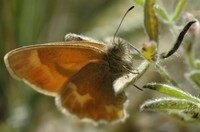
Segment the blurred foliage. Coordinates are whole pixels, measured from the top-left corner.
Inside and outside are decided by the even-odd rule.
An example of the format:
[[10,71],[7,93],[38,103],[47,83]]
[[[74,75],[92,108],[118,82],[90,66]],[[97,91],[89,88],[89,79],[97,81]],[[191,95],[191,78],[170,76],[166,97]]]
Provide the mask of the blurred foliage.
[[[143,10],[144,0],[136,1],[141,4],[139,6],[131,1],[123,0],[83,0],[81,1],[69,0],[2,0],[0,2],[0,91],[0,131],[5,132],[41,132],[45,131],[52,132],[63,132],[94,131],[98,132],[105,131],[113,132],[122,131],[126,132],[133,131],[161,131],[165,132],[172,131],[187,131],[194,132],[200,130],[199,124],[186,124],[165,116],[159,113],[152,113],[138,112],[139,106],[143,101],[152,97],[161,95],[146,90],[142,92],[136,89],[132,88],[127,89],[130,105],[128,109],[130,116],[124,123],[109,125],[94,126],[89,123],[83,123],[69,117],[63,116],[56,108],[54,104],[54,99],[42,95],[37,93],[28,86],[23,83],[13,80],[6,70],[3,61],[3,55],[12,49],[26,45],[51,42],[64,40],[64,35],[71,32],[88,36],[98,39],[102,39],[108,36],[112,37],[124,13],[131,5],[135,5],[135,9],[127,16],[121,27],[117,36],[124,38],[140,48],[142,43],[148,41],[148,35],[144,33],[143,20],[144,12]],[[173,46],[172,40],[175,40],[178,32],[176,24],[183,25],[185,12],[189,12],[199,20],[200,16],[198,11],[200,2],[195,0],[188,0],[177,9],[177,4],[179,0],[159,0],[155,2],[161,6],[155,7],[160,22],[159,33],[159,51],[166,50]],[[183,73],[188,72],[188,65],[196,68],[200,65],[197,60],[188,61],[186,67],[181,55],[162,62],[167,67],[170,74],[174,78],[178,78],[177,80],[181,85],[183,89],[188,88],[189,92],[197,93],[191,87],[195,85],[185,81],[183,77]],[[149,82],[164,82],[164,81],[151,67],[137,83],[139,85],[143,85]],[[199,83],[199,72],[193,72],[188,75],[198,85]],[[190,52],[185,52],[187,60],[192,60]],[[187,105],[191,106],[193,104],[187,101]],[[188,49],[189,46],[185,44],[185,49]],[[195,58],[199,57],[196,51]],[[198,51],[199,47],[197,46],[194,48]],[[169,35],[171,30],[173,34]],[[169,19],[171,15],[173,19]],[[195,41],[197,45],[199,41]],[[177,13],[173,14],[174,10]],[[166,24],[167,21],[171,23]]]

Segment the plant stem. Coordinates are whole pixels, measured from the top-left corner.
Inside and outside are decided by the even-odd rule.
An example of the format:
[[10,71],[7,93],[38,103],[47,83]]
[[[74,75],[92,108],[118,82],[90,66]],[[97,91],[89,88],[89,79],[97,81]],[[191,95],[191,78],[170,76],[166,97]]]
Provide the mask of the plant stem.
[[158,63],[156,63],[156,67],[161,75],[165,78],[168,82],[177,87],[179,87],[179,86],[176,82],[169,74],[163,66],[162,66]]

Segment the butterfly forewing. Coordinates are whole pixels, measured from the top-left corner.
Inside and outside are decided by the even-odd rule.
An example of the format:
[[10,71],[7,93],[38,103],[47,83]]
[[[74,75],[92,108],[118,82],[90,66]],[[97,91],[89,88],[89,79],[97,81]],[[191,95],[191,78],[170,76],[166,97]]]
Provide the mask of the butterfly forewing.
[[14,50],[10,52],[6,55],[4,59],[6,64],[7,69],[8,69],[12,76],[18,79],[21,79],[30,85],[35,89],[40,92],[44,94],[55,96],[61,89],[64,83],[69,80],[69,78],[75,74],[83,67],[90,62],[92,62],[101,59],[103,54],[104,46],[99,44],[87,42],[55,42],[57,43],[52,43],[40,45],[30,46],[25,47]]

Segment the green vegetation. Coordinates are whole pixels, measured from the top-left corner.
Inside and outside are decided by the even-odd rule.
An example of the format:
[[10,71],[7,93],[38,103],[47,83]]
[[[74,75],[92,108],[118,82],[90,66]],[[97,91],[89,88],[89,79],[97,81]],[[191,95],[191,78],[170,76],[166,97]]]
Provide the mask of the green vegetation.
[[[41,132],[45,131],[52,132],[74,131],[75,132],[94,131],[98,132],[103,131],[116,132],[127,131],[163,131],[167,130],[176,131],[186,131],[195,132],[200,130],[198,123],[200,118],[200,98],[198,97],[200,93],[200,82],[199,37],[199,7],[200,1],[194,0],[147,0],[133,0],[134,4],[127,0],[85,0],[81,1],[69,0],[1,0],[0,3],[0,96],[0,131],[5,132]],[[127,9],[133,5],[136,7],[127,15],[117,35],[125,39],[140,49],[145,61],[149,62],[150,66],[146,72],[141,74],[139,80],[133,80],[135,85],[146,88],[142,92],[129,85],[128,91],[129,105],[127,109],[130,116],[125,122],[112,125],[106,125],[94,126],[89,123],[78,122],[75,119],[65,116],[58,111],[54,103],[54,99],[37,93],[24,83],[15,80],[11,78],[6,69],[3,60],[3,56],[9,51],[15,48],[27,45],[45,43],[59,41],[63,41],[65,34],[72,32],[72,33],[81,34],[100,40],[108,36],[113,36],[122,17]],[[179,34],[183,28],[188,22],[196,19],[196,22],[189,30],[183,41],[182,45],[174,55],[164,59],[163,58],[170,50]],[[140,68],[138,63],[142,60],[137,59],[134,63],[136,68]],[[160,112],[166,113],[171,116],[160,114]],[[197,122],[196,124],[188,123],[189,122]],[[147,111],[159,111],[157,112],[145,112]],[[178,119],[170,118],[177,117]]]

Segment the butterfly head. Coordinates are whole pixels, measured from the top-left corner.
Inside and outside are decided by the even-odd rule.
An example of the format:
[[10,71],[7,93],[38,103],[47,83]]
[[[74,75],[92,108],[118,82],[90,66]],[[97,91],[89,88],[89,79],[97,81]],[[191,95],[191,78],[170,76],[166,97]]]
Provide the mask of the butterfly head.
[[123,40],[119,38],[115,39],[108,48],[104,58],[108,64],[109,68],[111,73],[119,77],[126,73],[127,73],[132,70],[132,58],[131,58],[129,46],[126,41]]

